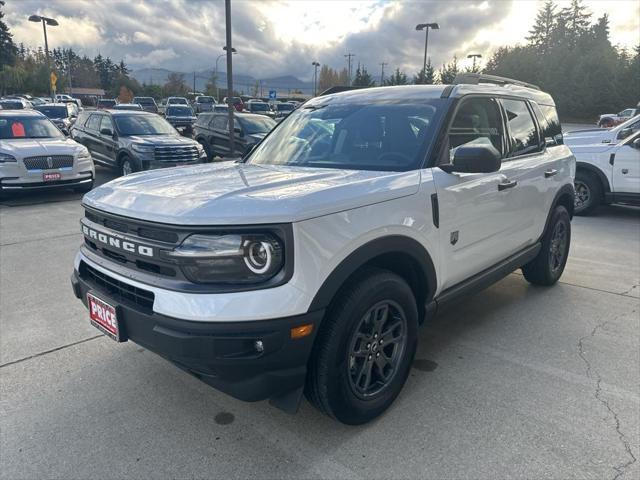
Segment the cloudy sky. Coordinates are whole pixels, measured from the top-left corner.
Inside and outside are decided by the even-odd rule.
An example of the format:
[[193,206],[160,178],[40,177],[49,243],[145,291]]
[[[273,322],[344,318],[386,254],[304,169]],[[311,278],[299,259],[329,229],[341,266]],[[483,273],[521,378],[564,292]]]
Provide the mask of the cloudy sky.
[[[463,58],[470,53],[480,53],[487,57],[496,46],[522,43],[542,2],[531,0],[406,1],[402,0],[349,1],[335,0],[313,1],[300,0],[278,1],[264,0],[252,1],[232,0],[233,45],[239,52],[234,58],[234,71],[260,78],[289,74],[308,80],[312,74],[311,61],[316,60],[334,67],[346,66],[344,53],[355,53],[355,62],[363,62],[372,74],[379,75],[381,61],[388,62],[387,73],[396,66],[412,74],[421,67],[425,34],[414,30],[416,23],[437,21],[442,29],[429,34],[429,55],[438,66],[455,54]],[[34,13],[56,18],[61,26],[48,29],[50,47],[70,46],[92,57],[99,52],[116,60],[123,58],[131,68],[160,67],[187,72],[212,68],[224,44],[224,1],[215,0],[6,0],[5,17],[16,41],[34,47],[43,44],[41,26],[27,21],[28,16]],[[594,0],[584,2],[595,16],[610,14],[612,42],[631,48],[640,41],[640,2],[633,0]],[[567,1],[558,1],[559,6],[567,5]]]

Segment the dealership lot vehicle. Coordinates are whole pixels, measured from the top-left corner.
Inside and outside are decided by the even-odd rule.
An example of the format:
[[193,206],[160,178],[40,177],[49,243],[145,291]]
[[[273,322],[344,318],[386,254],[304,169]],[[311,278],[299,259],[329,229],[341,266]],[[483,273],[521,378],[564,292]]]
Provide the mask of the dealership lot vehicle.
[[293,112],[296,108],[294,104],[286,102],[283,102],[275,104],[274,109],[277,118],[283,118],[287,116]]
[[640,114],[640,106],[637,108],[628,108],[616,114],[615,113],[607,114],[600,115],[598,122],[598,126],[608,128],[612,127],[628,120],[631,118]]
[[554,132],[559,125],[551,97],[527,84],[495,77],[464,75],[452,86],[416,86],[358,90],[316,98],[287,118],[239,163],[197,166],[173,171],[171,176],[156,172],[119,179],[84,196],[82,230],[85,240],[75,260],[72,282],[75,295],[94,310],[89,294],[99,299],[92,320],[110,328],[117,339],[130,339],[172,361],[210,385],[240,399],[252,401],[266,399],[289,412],[297,410],[303,390],[316,408],[346,424],[362,424],[382,414],[394,401],[406,381],[416,351],[419,322],[465,293],[479,290],[520,267],[529,283],[550,286],[559,280],[568,257],[574,196],[575,159]]
[[165,116],[166,120],[180,132],[189,137],[193,131],[193,126],[197,118],[190,106],[179,104],[171,104],[167,106]]
[[138,111],[144,111],[143,107],[139,104],[135,103],[123,103],[121,104],[117,104],[110,108],[110,109],[115,110],[119,110]]
[[0,194],[6,195],[16,191],[26,190],[62,188],[71,188],[84,193],[92,188],[95,171],[92,159],[87,149],[71,139],[67,139],[60,131],[46,116],[33,110],[7,111],[2,110],[0,114]]
[[15,110],[28,109],[32,108],[32,104],[27,100],[20,98],[4,98],[0,100],[0,105],[2,109],[9,110]]
[[117,103],[115,99],[99,99],[96,105],[97,110],[98,109],[106,109],[116,107]]
[[196,113],[208,112],[213,111],[213,106],[218,102],[215,98],[211,96],[200,95],[195,97],[193,104]]
[[74,104],[70,103],[51,103],[36,105],[33,108],[48,117],[65,135],[69,135],[69,130],[77,118],[78,112]]
[[598,128],[582,129],[566,132],[563,135],[565,144],[571,148],[577,145],[594,144],[613,144],[625,139],[632,134],[640,130],[640,114],[612,128],[606,129]]
[[267,116],[271,118],[275,118],[276,114],[270,107],[268,103],[262,101],[254,100],[249,100],[245,105],[247,112],[252,113],[259,114]]
[[199,162],[205,159],[205,153],[201,145],[193,140],[181,136],[168,122],[158,115],[146,112],[103,110],[102,111],[82,112],[71,130],[71,137],[88,148],[96,162],[118,169],[123,176],[143,170],[185,165]]
[[[199,115],[197,120],[194,124],[194,139],[202,145],[207,153],[207,157],[210,161],[214,156],[224,157],[229,155],[230,150],[229,146],[228,117],[227,113],[204,113]],[[242,113],[234,114],[235,130],[235,152],[242,155],[250,150],[265,137],[267,133],[275,127],[276,122],[268,117],[261,115]]]
[[153,97],[144,97],[134,97],[132,103],[140,105],[144,111],[154,113],[158,113],[158,107]]
[[634,205],[640,205],[640,131],[638,131],[615,143],[600,143],[572,145],[570,147],[576,158],[577,166],[575,181],[575,214],[592,214],[601,204],[610,203],[620,203]]
[[233,105],[235,109],[239,112],[243,112],[244,108],[244,104],[242,99],[239,97],[233,97],[229,98],[225,97],[223,100],[223,104],[228,105],[229,103]]

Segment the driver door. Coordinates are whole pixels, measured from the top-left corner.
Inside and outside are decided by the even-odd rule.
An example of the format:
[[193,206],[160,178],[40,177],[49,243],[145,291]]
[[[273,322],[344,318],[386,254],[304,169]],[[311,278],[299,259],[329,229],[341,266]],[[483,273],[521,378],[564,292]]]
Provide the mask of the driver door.
[[613,173],[613,189],[616,194],[636,194],[640,195],[640,148],[633,143],[640,138],[640,133],[636,133],[627,139],[618,146],[614,156]]
[[[513,234],[517,221],[510,206],[513,201],[513,196],[518,194],[517,188],[504,188],[510,181],[504,170],[510,168],[503,166],[500,171],[489,173],[448,173],[437,167],[432,168],[432,173],[438,197],[440,246],[442,289],[448,288],[492,266],[512,254],[518,243]],[[450,163],[457,148],[464,145],[492,144],[504,157],[507,150],[501,110],[497,99],[486,97],[470,97],[462,100],[448,129],[444,156],[439,163]]]

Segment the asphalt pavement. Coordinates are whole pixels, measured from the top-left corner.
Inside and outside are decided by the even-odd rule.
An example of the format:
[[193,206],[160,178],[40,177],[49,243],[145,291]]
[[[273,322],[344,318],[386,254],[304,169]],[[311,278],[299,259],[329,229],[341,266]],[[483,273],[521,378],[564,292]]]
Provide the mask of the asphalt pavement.
[[[117,344],[90,326],[86,310],[72,294],[69,278],[79,243],[80,196],[72,193],[21,196],[0,202],[0,479],[97,478],[353,478],[490,479],[513,478],[547,478],[640,479],[640,208],[603,207],[597,216],[574,218],[570,260],[559,284],[549,289],[530,286],[518,272],[443,312],[421,328],[417,358],[405,388],[391,409],[377,421],[361,427],[348,427],[332,421],[304,402],[298,415],[287,415],[264,402],[248,404],[227,397],[131,342]],[[100,181],[111,177],[109,170],[98,169]]]

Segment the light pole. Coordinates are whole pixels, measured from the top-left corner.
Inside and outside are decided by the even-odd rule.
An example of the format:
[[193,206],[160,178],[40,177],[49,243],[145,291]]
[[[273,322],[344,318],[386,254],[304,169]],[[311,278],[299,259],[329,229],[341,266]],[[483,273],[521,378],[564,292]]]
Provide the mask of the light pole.
[[[46,60],[47,62],[47,67],[50,74],[51,68],[49,54],[48,46],[47,31],[46,26],[57,26],[60,24],[54,19],[37,15],[31,15],[28,20],[32,22],[42,22],[44,35]],[[53,100],[54,100],[52,95],[51,82],[49,82],[49,93]]]
[[[218,78],[218,60],[223,57],[226,56],[226,53],[223,53],[216,58],[215,68],[216,84],[216,92],[217,90],[216,97],[217,95],[216,101],[220,102]],[[237,52],[235,48],[232,48],[232,53],[236,55]],[[223,47],[223,50],[227,51],[226,47]]]
[[231,0],[225,0],[225,17],[226,45],[222,48],[226,51],[227,73],[227,94],[228,116],[229,146],[229,151],[230,157],[234,156],[235,152],[234,111],[233,113],[234,108],[232,96],[233,92],[232,63],[232,56],[233,51],[232,44],[231,15]]
[[317,61],[315,61],[311,63],[314,67],[314,96],[317,96],[317,70],[320,65]]
[[415,27],[416,31],[426,30],[425,39],[425,46],[424,55],[423,70],[425,76],[426,74],[427,57],[428,39],[428,33],[430,28],[434,30],[439,30],[439,23],[422,23],[424,24],[419,24]]
[[476,72],[476,59],[478,58],[482,58],[482,55],[480,54],[470,54],[466,56],[468,57],[466,58],[473,58],[473,65],[472,70],[475,74]]
[[381,67],[381,71],[380,86],[383,86],[384,84],[384,67],[389,64],[385,62],[382,62],[380,63]]
[[344,57],[347,58],[348,66],[348,86],[351,86],[351,72],[352,58],[355,57],[355,54],[349,53],[347,54],[345,54]]

